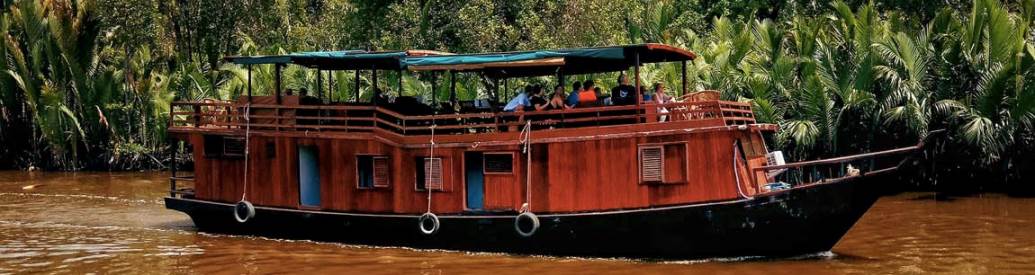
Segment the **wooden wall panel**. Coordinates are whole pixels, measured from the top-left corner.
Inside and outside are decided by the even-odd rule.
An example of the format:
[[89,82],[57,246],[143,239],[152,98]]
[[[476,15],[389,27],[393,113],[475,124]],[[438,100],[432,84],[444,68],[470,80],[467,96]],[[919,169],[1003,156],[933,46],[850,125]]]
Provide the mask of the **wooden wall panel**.
[[[533,209],[538,212],[594,211],[604,209],[626,209],[732,199],[738,197],[733,168],[733,138],[741,133],[736,131],[713,131],[662,136],[636,137],[537,144],[533,146],[532,189]],[[248,199],[258,205],[297,208],[299,204],[297,150],[299,144],[317,146],[321,181],[321,208],[334,211],[380,213],[421,213],[427,210],[427,192],[415,190],[416,171],[415,158],[428,156],[428,148],[405,149],[370,139],[330,139],[263,136],[250,139],[250,150]],[[201,199],[228,202],[239,201],[243,189],[244,159],[204,158],[204,136],[192,133],[189,138],[195,153],[196,196]],[[465,202],[463,160],[464,152],[473,150],[487,152],[518,151],[518,146],[436,148],[434,156],[443,158],[443,179],[446,190],[433,193],[432,208],[435,213],[455,213],[463,211]],[[656,144],[686,142],[685,161],[677,160],[687,167],[684,175],[666,175],[671,179],[683,177],[683,181],[670,184],[641,184],[636,173],[638,165],[637,150],[640,144]],[[485,175],[485,201],[487,209],[519,209],[525,198],[525,156],[519,153],[514,156],[515,168],[513,174]],[[384,155],[391,159],[391,184],[389,188],[357,189],[356,154],[363,155]],[[759,165],[753,160],[741,166],[741,180],[745,187],[753,188],[747,175],[747,165]],[[266,152],[266,142],[273,142],[276,152]],[[666,158],[677,158],[676,154],[666,154]]]

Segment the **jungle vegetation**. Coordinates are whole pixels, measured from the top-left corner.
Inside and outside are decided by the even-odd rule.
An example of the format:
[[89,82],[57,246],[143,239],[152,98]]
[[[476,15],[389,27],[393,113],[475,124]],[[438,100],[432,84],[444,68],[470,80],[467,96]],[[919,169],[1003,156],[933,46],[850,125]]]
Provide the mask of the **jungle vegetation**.
[[[660,42],[688,48],[700,55],[689,65],[690,89],[719,89],[726,99],[751,102],[760,121],[779,124],[782,130],[770,146],[802,159],[868,151],[914,143],[935,129],[947,129],[938,149],[938,177],[924,181],[933,186],[941,178],[963,185],[1031,186],[1035,147],[1035,33],[1035,1],[963,0],[930,1],[910,0],[787,1],[771,0],[645,0],[623,1],[593,0],[174,0],[3,0],[0,12],[0,168],[67,170],[161,169],[168,164],[170,151],[165,134],[170,102],[175,100],[230,99],[242,94],[246,85],[245,69],[222,62],[223,56],[348,49],[428,49],[455,52],[482,52]],[[644,69],[644,81],[677,84],[681,76],[678,66],[649,66]],[[316,72],[290,67],[285,71],[285,87],[316,89]],[[460,98],[485,97],[485,86],[474,76],[465,76],[459,85]],[[268,91],[273,81],[272,67],[256,66],[254,74],[256,91]],[[332,97],[349,101],[353,78],[340,71]],[[431,96],[430,86],[407,73],[403,93]],[[363,75],[363,96],[369,97],[370,75]],[[593,76],[607,85],[614,84],[612,75]]]

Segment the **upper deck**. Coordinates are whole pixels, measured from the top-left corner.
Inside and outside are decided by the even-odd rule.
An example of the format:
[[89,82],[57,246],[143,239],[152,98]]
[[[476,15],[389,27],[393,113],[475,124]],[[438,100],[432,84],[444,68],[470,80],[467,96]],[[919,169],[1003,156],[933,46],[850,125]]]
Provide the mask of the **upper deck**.
[[756,124],[750,103],[713,100],[688,101],[671,103],[577,108],[564,110],[505,112],[494,112],[487,110],[472,110],[447,114],[421,115],[407,115],[405,107],[394,105],[381,106],[341,103],[337,104],[320,102],[314,98],[304,98],[297,96],[285,96],[278,105],[272,97],[252,97],[252,104],[242,99],[236,102],[214,101],[172,103],[169,131],[173,133],[203,133],[243,135],[248,131],[253,135],[277,135],[331,138],[356,138],[361,133],[372,133],[401,138],[430,136],[432,132],[444,141],[482,140],[494,134],[516,135],[524,125],[530,124],[538,136],[550,136],[545,133],[575,133],[587,135],[610,129],[621,131],[631,126],[645,130],[688,129],[709,127]]

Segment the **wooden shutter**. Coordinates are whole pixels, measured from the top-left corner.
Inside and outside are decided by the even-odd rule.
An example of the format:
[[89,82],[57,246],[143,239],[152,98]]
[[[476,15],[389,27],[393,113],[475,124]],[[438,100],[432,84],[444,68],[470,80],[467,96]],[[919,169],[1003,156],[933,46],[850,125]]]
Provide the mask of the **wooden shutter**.
[[489,174],[512,174],[514,169],[513,167],[514,153],[485,153],[483,156],[483,165],[484,173]]
[[240,157],[244,156],[245,150],[245,139],[242,137],[225,137],[223,143],[223,150],[222,155],[228,157]]
[[373,183],[374,187],[389,187],[390,178],[389,163],[389,159],[386,157],[373,157]]
[[429,189],[436,190],[443,190],[443,185],[442,158],[424,158],[424,172],[425,178],[424,186]]
[[663,182],[664,168],[664,150],[662,146],[646,146],[644,147],[640,147],[639,157],[640,161],[640,181],[643,183],[659,183]]

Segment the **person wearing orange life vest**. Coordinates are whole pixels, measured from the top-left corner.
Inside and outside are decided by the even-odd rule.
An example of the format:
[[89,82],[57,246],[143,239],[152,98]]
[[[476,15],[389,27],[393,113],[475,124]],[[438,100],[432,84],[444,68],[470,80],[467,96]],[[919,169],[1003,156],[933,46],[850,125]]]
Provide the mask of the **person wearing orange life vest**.
[[578,94],[578,107],[591,107],[597,105],[597,98],[594,84],[593,80],[587,80],[583,82],[582,89]]

